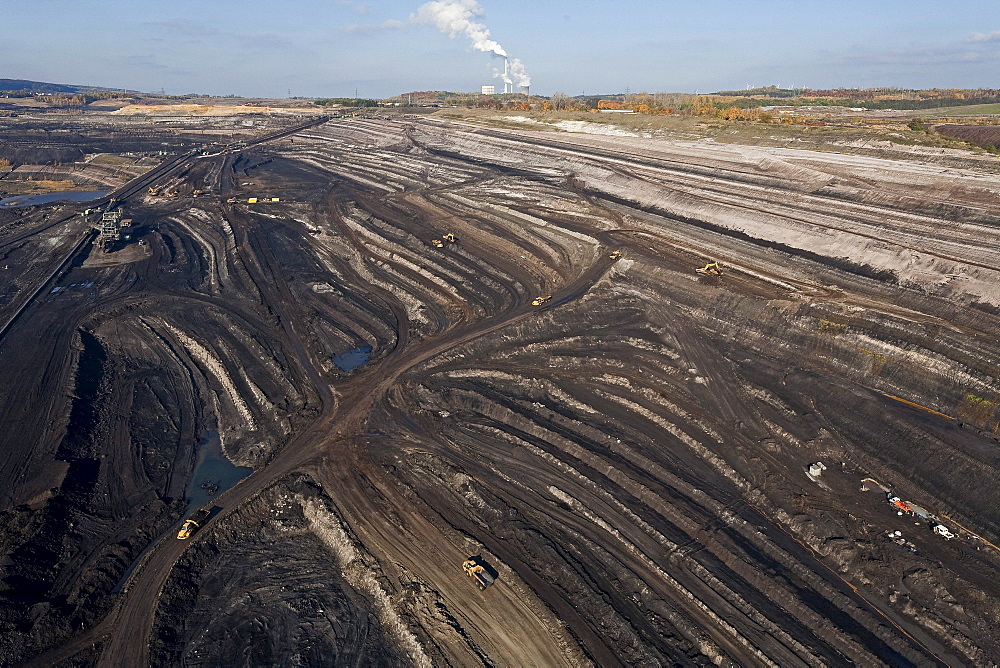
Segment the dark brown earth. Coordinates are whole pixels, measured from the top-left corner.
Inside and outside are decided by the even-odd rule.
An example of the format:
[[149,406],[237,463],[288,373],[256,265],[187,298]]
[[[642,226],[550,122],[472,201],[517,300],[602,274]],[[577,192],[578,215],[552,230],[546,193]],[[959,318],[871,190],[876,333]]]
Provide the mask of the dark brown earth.
[[1000,127],[993,125],[971,125],[944,124],[934,126],[934,130],[939,133],[947,136],[965,140],[981,146],[990,146],[996,148],[1000,148]]
[[[82,205],[0,211],[0,452],[0,654],[8,664],[51,665],[583,665],[743,664],[987,665],[1000,658],[1000,493],[995,484],[1000,462],[1000,271],[1000,182],[996,170],[864,157],[624,136],[495,130],[428,119],[336,119],[280,139],[226,151],[185,138],[166,176],[137,183],[120,197],[144,245],[105,255],[94,246]],[[254,473],[207,501],[213,516],[190,541],[175,540],[203,449],[216,438],[228,459]],[[958,536],[945,541],[926,520],[897,513],[867,477],[933,513]],[[122,140],[111,118],[90,120],[83,138],[95,151],[114,152]],[[482,592],[460,567],[477,554],[500,576]],[[371,359],[350,372],[339,369],[333,357],[369,346]],[[53,146],[25,134],[22,159],[43,163]],[[144,194],[154,180],[179,196],[156,199]],[[694,272],[711,260],[723,265],[721,278]],[[459,240],[438,249],[429,241],[451,231]],[[817,480],[806,475],[817,460],[828,467]],[[279,202],[246,204],[247,197],[279,197]]]

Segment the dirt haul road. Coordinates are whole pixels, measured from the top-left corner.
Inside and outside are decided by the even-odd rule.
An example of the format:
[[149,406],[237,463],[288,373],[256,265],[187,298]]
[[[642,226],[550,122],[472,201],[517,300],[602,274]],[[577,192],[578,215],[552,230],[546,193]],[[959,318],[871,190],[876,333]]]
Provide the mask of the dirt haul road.
[[[990,253],[1000,244],[1000,180],[983,160],[940,168],[875,158],[637,138],[475,128],[440,121],[335,120],[239,153],[203,158],[165,184],[180,197],[134,201],[131,210],[150,249],[141,259],[108,266],[73,265],[11,325],[0,350],[33,398],[5,389],[6,415],[35,446],[8,461],[2,604],[5,650],[20,663],[126,665],[193,663],[719,664],[882,663],[896,665],[983,663],[998,655],[1000,498],[997,491],[999,277]],[[220,509],[189,542],[172,538],[193,488],[213,484],[196,465],[207,434],[216,434],[226,457],[255,471],[208,502]],[[8,254],[41,275],[67,243],[40,219],[21,224]],[[858,490],[869,477],[949,521],[960,537],[946,542],[921,517],[896,515],[881,492]],[[500,576],[483,592],[460,568],[468,555],[480,555]],[[694,273],[711,260],[722,264],[722,277]],[[828,466],[818,479],[805,473],[819,459]],[[433,246],[448,231],[458,242]]]

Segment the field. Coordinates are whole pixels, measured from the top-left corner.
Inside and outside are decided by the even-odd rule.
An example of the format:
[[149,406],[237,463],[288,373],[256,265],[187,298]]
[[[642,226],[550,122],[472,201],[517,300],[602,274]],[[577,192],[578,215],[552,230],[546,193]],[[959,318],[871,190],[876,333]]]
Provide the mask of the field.
[[[103,252],[80,205],[0,211],[0,449],[0,656],[37,665],[762,665],[986,665],[1000,656],[1000,383],[995,370],[1000,351],[1000,160],[978,153],[849,128],[784,128],[577,115],[516,117],[449,111],[429,117],[306,119],[263,116],[179,117],[168,132],[119,114],[90,115],[62,142],[36,131],[41,120],[0,119],[21,161],[41,164],[75,152],[146,156],[171,146],[157,168],[112,195],[132,221],[129,238]],[[461,568],[476,555],[498,578],[484,591]],[[201,505],[212,513],[188,541],[175,539],[180,523]]]
[[500,129],[521,130],[542,129],[669,140],[686,140],[741,145],[843,153],[901,160],[925,161],[932,159],[959,166],[973,166],[986,170],[996,170],[994,160],[977,161],[975,157],[983,152],[959,139],[910,129],[908,125],[915,112],[854,112],[833,107],[817,110],[796,112],[798,118],[813,125],[802,124],[733,122],[687,116],[613,115],[578,112],[531,112],[501,113],[484,110],[451,109],[437,112],[437,117],[460,122],[470,122]]

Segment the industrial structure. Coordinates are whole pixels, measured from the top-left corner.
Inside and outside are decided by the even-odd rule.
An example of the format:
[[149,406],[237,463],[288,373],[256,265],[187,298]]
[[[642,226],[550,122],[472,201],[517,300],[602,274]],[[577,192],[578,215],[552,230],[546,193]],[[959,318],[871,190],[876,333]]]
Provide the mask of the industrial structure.
[[116,243],[123,239],[127,240],[129,237],[128,233],[133,219],[122,219],[122,208],[109,210],[104,212],[98,226],[99,234],[97,242],[105,252],[109,251]]

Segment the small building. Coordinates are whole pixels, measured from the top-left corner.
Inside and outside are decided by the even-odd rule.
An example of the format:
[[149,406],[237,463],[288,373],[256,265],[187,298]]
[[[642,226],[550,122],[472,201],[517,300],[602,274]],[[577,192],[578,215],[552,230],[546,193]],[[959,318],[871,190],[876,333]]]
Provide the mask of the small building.
[[495,95],[495,85],[483,85],[481,90],[483,95]]
[[820,477],[823,471],[827,470],[827,466],[820,461],[809,465],[808,471],[810,476],[815,477]]

